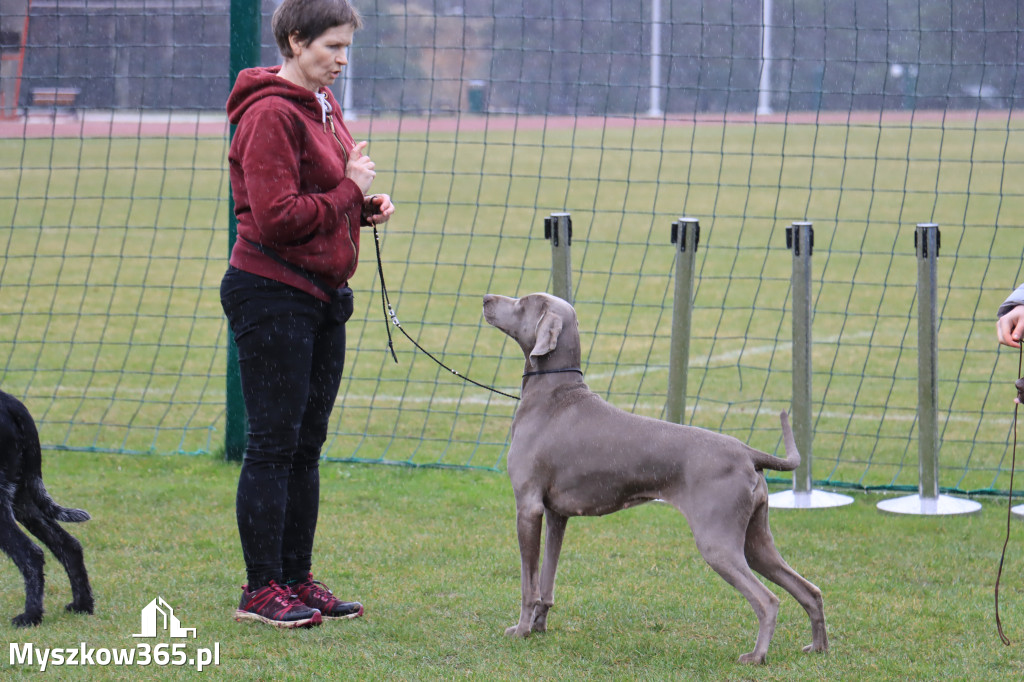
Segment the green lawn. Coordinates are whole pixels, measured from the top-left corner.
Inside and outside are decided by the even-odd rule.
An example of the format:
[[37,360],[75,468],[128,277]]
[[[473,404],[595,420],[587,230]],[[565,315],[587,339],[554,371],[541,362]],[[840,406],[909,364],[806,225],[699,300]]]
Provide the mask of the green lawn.
[[[916,222],[937,222],[943,231],[939,264],[941,485],[962,492],[1007,490],[1015,354],[996,350],[993,329],[995,307],[1022,276],[1024,194],[1015,182],[1024,153],[1024,133],[1019,118],[945,121],[924,116],[911,122],[716,123],[511,129],[503,124],[458,132],[375,132],[371,150],[380,172],[375,189],[392,193],[399,211],[383,232],[384,269],[397,315],[406,329],[453,368],[484,383],[515,392],[522,363],[519,351],[481,320],[481,296],[489,292],[518,295],[549,288],[550,248],[540,234],[543,216],[566,209],[574,215],[573,276],[588,384],[621,408],[658,417],[664,413],[671,331],[674,247],[668,241],[669,224],[682,214],[701,220],[687,403],[691,423],[729,432],[765,450],[780,449],[777,412],[789,406],[791,392],[790,263],[782,229],[796,219],[814,221],[814,477],[834,485],[903,488],[917,485],[916,260],[911,236]],[[50,447],[106,452],[216,452],[223,444],[226,329],[216,292],[227,252],[226,143],[221,138],[0,140],[0,386],[26,399]],[[398,337],[399,365],[389,360],[371,234],[363,237],[345,379],[326,453],[332,457],[500,469],[514,403],[460,382]]]
[[[17,631],[7,623],[22,608],[21,578],[9,560],[0,561],[0,636],[8,642],[40,648],[125,648],[172,639],[139,640],[141,609],[159,595],[169,603],[184,627],[197,628],[196,638],[185,640],[187,652],[219,645],[220,665],[200,673],[172,667],[49,667],[53,679],[312,679],[417,679],[868,680],[1020,680],[1024,674],[1024,555],[1021,524],[1015,520],[1001,591],[1002,621],[1013,646],[1002,646],[995,631],[993,585],[1005,528],[1005,504],[991,501],[975,516],[931,518],[882,515],[874,506],[881,495],[858,493],[854,505],[830,510],[772,511],[775,540],[786,559],[824,592],[831,651],[824,656],[800,653],[811,637],[806,614],[786,593],[770,585],[783,601],[766,667],[748,668],[735,660],[752,646],[757,623],[744,599],[710,570],[696,552],[684,519],[667,505],[650,504],[603,518],[574,519],[569,525],[548,633],[518,641],[502,635],[518,614],[519,565],[514,533],[514,505],[509,480],[499,473],[325,463],[322,468],[321,513],[314,571],[339,594],[365,602],[364,618],[294,633],[232,621],[244,575],[232,508],[238,467],[207,456],[170,457],[48,452],[43,466],[48,489],[60,503],[87,508],[95,518],[86,524],[66,526],[83,541],[98,606],[94,617],[64,614],[70,588],[55,559],[47,553],[47,613],[42,627]],[[36,678],[35,671],[4,659],[0,666],[4,679]]]

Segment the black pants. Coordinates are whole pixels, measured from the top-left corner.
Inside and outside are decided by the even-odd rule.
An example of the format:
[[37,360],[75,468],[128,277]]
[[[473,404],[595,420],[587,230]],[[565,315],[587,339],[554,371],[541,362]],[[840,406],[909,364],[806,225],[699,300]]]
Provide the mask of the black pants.
[[338,392],[344,364],[345,322],[352,313],[351,289],[341,289],[335,302],[331,305],[293,287],[232,268],[224,275],[221,286],[221,301],[237,345],[243,396],[248,418],[248,441],[240,475],[236,500],[236,515],[250,590],[266,585],[270,580],[281,582],[305,578],[311,567],[313,543],[318,515],[320,450],[326,438],[330,414]]

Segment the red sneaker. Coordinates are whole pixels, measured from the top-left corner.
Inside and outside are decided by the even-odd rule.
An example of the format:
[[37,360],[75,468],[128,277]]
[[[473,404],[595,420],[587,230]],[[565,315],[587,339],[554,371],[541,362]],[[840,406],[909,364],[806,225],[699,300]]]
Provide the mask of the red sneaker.
[[318,610],[324,619],[351,619],[359,617],[364,613],[363,606],[357,602],[348,602],[340,600],[322,583],[313,579],[311,572],[305,581],[290,586],[305,605]]
[[235,617],[236,621],[255,620],[281,628],[313,627],[322,624],[321,612],[315,608],[310,608],[290,589],[271,581],[269,585],[250,592],[247,585],[242,587],[243,593]]

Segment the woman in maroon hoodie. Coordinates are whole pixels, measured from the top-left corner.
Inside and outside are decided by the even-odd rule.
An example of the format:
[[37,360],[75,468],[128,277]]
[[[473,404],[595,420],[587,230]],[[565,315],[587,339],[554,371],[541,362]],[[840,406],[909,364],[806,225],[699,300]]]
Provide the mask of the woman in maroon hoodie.
[[245,69],[240,73],[227,103],[228,118],[236,127],[229,154],[230,179],[239,231],[221,287],[222,304],[237,345],[243,395],[249,423],[247,447],[238,484],[236,512],[247,577],[235,619],[266,622],[279,627],[313,626],[328,618],[356,618],[364,612],[360,603],[341,601],[311,575],[312,550],[318,513],[320,449],[325,441],[331,409],[338,393],[344,364],[345,324],[354,307],[348,281],[356,269],[360,226],[385,223],[395,210],[387,194],[368,194],[376,172],[363,141],[356,145],[341,119],[338,104],[328,88],[347,63],[347,51],[361,20],[347,0],[285,0],[274,14],[272,28],[285,62],[279,67]]

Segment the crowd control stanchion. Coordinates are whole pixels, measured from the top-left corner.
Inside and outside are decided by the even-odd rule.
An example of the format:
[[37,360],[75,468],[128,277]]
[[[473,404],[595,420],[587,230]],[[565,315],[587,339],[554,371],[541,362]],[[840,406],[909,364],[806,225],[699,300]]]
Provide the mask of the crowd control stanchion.
[[572,252],[569,248],[572,244],[572,219],[568,213],[553,213],[548,217],[544,219],[544,239],[551,241],[551,293],[572,304]]
[[812,333],[811,258],[813,251],[813,225],[809,222],[795,222],[786,229],[786,242],[793,255],[792,282],[792,406],[790,415],[796,443],[801,455],[801,463],[794,472],[792,489],[769,495],[769,506],[775,508],[822,508],[842,506],[854,502],[849,496],[812,489]]
[[940,446],[937,419],[937,328],[936,305],[937,273],[936,262],[939,254],[940,236],[938,225],[931,223],[917,224],[914,239],[918,262],[917,298],[918,304],[918,430],[919,452],[919,494],[885,500],[876,505],[879,510],[892,513],[923,515],[941,515],[966,514],[978,511],[982,506],[974,501],[940,494],[938,457]]
[[675,284],[667,398],[666,405],[666,420],[683,425],[686,421],[686,395],[691,329],[695,252],[699,241],[700,227],[697,219],[682,217],[671,227],[671,242],[676,245]]
[[545,238],[551,242],[552,254],[552,289],[551,293],[572,304],[571,271],[572,267],[571,254],[572,225],[570,213],[553,213],[544,220],[544,228]]
[[[1015,404],[1012,429],[1012,447],[1011,456],[1009,501],[1012,506],[1012,500],[1014,480],[1014,472],[1016,468],[1017,450],[1017,446],[1019,423],[1018,414],[1020,406]],[[1024,504],[1019,504],[1010,507],[1010,514],[1019,518],[1024,518]],[[1017,388],[1018,394],[1016,402],[1024,402],[1024,390],[1021,385],[1021,377],[1015,381],[1015,388]],[[1018,368],[1024,367],[1024,349],[1020,349]]]

